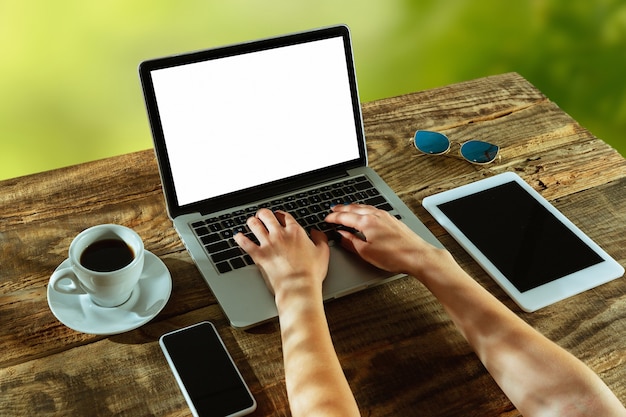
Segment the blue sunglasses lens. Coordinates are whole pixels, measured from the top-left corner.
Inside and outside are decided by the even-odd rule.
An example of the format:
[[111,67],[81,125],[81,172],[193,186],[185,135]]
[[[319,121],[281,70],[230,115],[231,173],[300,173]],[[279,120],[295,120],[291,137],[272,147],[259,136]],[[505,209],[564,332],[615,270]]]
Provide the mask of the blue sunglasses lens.
[[476,140],[472,140],[465,143],[461,146],[461,155],[466,159],[471,162],[479,164],[490,163],[496,158],[499,150],[498,146],[485,142]]
[[441,154],[446,152],[450,147],[450,141],[446,136],[440,133],[436,132],[418,130],[415,134],[414,139],[414,144],[417,149],[426,154]]

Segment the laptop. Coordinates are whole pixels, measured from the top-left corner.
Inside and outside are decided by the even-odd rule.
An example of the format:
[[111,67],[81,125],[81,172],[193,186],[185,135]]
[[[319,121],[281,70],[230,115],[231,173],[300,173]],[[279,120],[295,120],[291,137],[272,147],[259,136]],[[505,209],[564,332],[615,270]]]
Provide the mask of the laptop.
[[[358,202],[374,205],[390,212],[430,243],[441,248],[439,242],[377,174],[367,166],[367,153],[348,26],[340,25],[145,61],[138,66],[168,213],[177,232],[233,327],[245,329],[275,318],[277,313],[273,297],[251,259],[234,242],[232,235],[238,231],[251,235],[244,222],[261,207],[287,210],[305,227],[323,229],[332,239],[334,226],[322,222],[331,205]],[[384,272],[367,264],[332,242],[329,271],[323,286],[325,300],[335,299],[402,276]]]

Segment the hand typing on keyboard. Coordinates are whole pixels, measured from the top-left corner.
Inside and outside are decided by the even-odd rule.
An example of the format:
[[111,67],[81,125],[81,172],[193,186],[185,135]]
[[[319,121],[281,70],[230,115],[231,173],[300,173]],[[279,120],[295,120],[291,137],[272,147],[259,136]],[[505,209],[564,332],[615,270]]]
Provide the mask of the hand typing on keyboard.
[[331,184],[285,196],[260,203],[256,205],[218,216],[212,216],[192,224],[193,229],[218,270],[222,274],[254,264],[253,259],[239,247],[232,236],[240,232],[257,243],[256,238],[246,223],[248,217],[257,213],[259,209],[266,208],[274,212],[284,211],[289,213],[306,230],[318,230],[324,232],[331,245],[341,240],[340,229],[352,232],[363,240],[364,236],[352,228],[327,222],[326,217],[333,206],[337,205],[354,204],[370,205],[386,211],[392,211],[393,207],[364,175],[353,178],[339,180]]
[[[313,285],[321,291],[321,286],[327,272],[329,256],[328,240],[323,232],[313,229],[308,239],[306,232],[290,213],[282,211],[273,212],[267,209],[260,209],[254,216],[247,219],[247,224],[256,238],[256,242],[241,233],[237,233],[234,238],[238,245],[254,259],[269,287],[272,291],[280,290],[283,285]],[[278,280],[277,277],[289,277],[289,280],[282,279]],[[297,281],[303,278],[307,281],[301,283]],[[310,277],[314,277],[315,281],[309,282]]]

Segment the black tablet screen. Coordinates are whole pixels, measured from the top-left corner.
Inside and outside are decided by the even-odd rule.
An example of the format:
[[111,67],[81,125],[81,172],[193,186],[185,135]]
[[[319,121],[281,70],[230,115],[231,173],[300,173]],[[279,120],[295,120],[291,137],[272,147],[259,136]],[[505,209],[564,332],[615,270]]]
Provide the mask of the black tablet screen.
[[601,262],[602,258],[544,207],[515,182],[510,182],[437,206],[498,269],[520,292],[524,292]]

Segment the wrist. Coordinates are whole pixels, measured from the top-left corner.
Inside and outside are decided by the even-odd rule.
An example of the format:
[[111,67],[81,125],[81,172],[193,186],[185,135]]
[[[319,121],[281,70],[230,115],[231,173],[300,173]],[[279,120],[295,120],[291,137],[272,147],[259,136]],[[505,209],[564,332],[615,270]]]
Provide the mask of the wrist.
[[275,290],[275,301],[279,314],[287,310],[291,310],[297,307],[305,307],[310,305],[323,304],[321,282],[319,283],[311,277],[296,277],[283,280],[281,287]]
[[447,274],[444,272],[452,267],[457,266],[456,262],[450,253],[446,250],[433,247],[429,247],[428,249],[413,253],[411,259],[407,273],[415,277],[424,284],[426,284],[432,280]]

